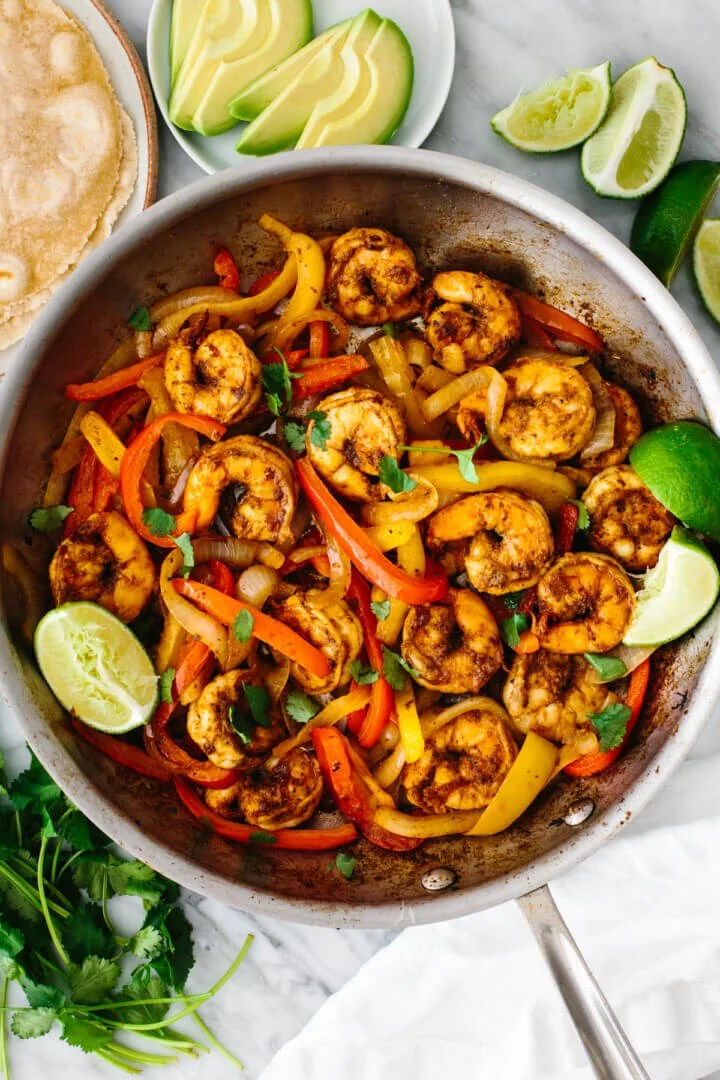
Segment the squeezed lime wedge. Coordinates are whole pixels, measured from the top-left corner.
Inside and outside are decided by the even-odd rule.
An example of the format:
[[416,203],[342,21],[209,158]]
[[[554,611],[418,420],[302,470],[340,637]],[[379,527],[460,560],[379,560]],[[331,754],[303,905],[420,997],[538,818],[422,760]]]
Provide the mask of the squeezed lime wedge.
[[693,254],[693,265],[696,282],[707,309],[716,320],[720,323],[720,219],[706,219],[698,230],[695,240]]

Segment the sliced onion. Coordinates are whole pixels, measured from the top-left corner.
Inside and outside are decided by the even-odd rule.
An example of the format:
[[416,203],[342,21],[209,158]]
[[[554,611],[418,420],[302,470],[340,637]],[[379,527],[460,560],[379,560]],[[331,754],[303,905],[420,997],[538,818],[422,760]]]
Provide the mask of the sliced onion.
[[657,646],[627,646],[622,643],[606,653],[601,654],[604,657],[612,657],[620,660],[625,664],[626,670],[626,674],[630,674],[634,670],[656,651]]
[[[422,404],[422,411],[428,420],[436,419],[470,394],[489,386],[494,375],[499,375],[493,368],[486,366],[481,366],[463,374],[454,379],[430,395]],[[504,387],[505,381],[499,376]]]
[[328,559],[330,573],[328,587],[317,594],[316,601],[320,606],[329,607],[344,599],[347,594],[350,583],[352,570],[349,558],[340,547],[335,539],[329,532],[325,531],[326,554]]
[[423,370],[427,369],[432,361],[432,351],[427,342],[413,334],[409,333],[403,333],[400,338],[402,344],[405,350],[406,356],[408,363],[411,367],[417,367]]
[[[402,743],[398,742],[391,752],[373,769],[373,776],[382,789],[388,789],[398,780],[406,763],[405,751]],[[388,724],[387,727],[396,730],[396,725]]]
[[256,564],[245,569],[238,579],[236,586],[236,594],[238,598],[260,610],[277,589],[281,579],[276,570],[260,564]]
[[491,375],[487,393],[485,422],[488,434],[493,444],[503,457],[509,460],[524,464],[535,465],[555,470],[555,463],[539,458],[522,456],[514,451],[509,442],[501,432],[500,426],[504,410],[507,393],[507,384],[505,378],[494,369],[490,368]]
[[457,717],[469,711],[479,709],[486,712],[492,712],[512,731],[512,726],[507,713],[500,704],[490,697],[480,695],[467,698],[445,709],[432,709],[420,715],[420,720],[423,736],[427,739],[446,724]]
[[273,333],[273,346],[284,352],[289,350],[299,335],[313,322],[324,321],[331,324],[335,332],[331,345],[332,350],[341,353],[345,350],[349,337],[349,326],[346,320],[336,312],[322,308],[318,308],[285,322],[281,318]]
[[[190,635],[203,641],[216,657],[222,669],[225,670],[228,660],[228,636],[227,629],[211,616],[201,611],[174,590],[170,581],[179,571],[183,563],[183,553],[178,549],[173,549],[167,556],[161,566],[159,581],[161,596],[167,610]],[[192,544],[197,561],[203,561],[199,557],[202,541]]]
[[279,569],[285,564],[285,555],[281,550],[266,542],[259,542],[257,549],[257,560],[264,565],[275,569]]
[[375,811],[374,820],[377,825],[397,835],[413,838],[427,838],[447,836],[465,833],[477,823],[483,810],[469,811],[452,811],[442,814],[434,814],[419,816],[410,815],[389,807],[380,807]]
[[439,501],[438,491],[433,484],[409,469],[408,476],[415,481],[416,486],[410,491],[390,496],[389,500],[369,503],[364,505],[362,515],[365,522],[369,525],[380,525],[400,520],[416,522],[427,517],[437,509]]
[[588,353],[569,353],[564,351],[541,348],[536,348],[526,345],[521,345],[511,353],[511,363],[521,363],[527,360],[548,360],[552,362],[561,363],[574,367],[579,367],[588,361]]
[[592,392],[596,415],[595,426],[590,440],[580,453],[581,460],[612,449],[614,445],[616,416],[613,400],[608,391],[604,381],[594,366],[589,362],[582,365],[579,371],[589,384]]
[[271,756],[265,763],[265,768],[270,771],[278,765],[282,757],[293,749],[310,741],[312,729],[321,726],[334,726],[354,712],[365,707],[368,703],[371,690],[371,686],[360,686],[339,698],[335,698],[326,705],[313,717],[293,736],[275,746]]
[[197,563],[201,563],[216,559],[236,568],[246,568],[256,561],[258,554],[258,542],[241,540],[233,537],[222,538],[214,537],[200,537],[193,540],[193,549]]
[[149,357],[153,355],[153,346],[152,342],[153,338],[152,332],[148,330],[137,330],[135,333],[135,345],[137,357],[141,360]]

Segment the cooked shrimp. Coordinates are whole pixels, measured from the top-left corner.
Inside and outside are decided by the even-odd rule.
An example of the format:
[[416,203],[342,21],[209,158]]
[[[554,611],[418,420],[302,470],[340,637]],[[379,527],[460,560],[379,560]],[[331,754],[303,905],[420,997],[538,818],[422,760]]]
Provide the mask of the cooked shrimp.
[[487,386],[468,395],[460,401],[457,411],[456,423],[462,435],[474,445],[486,434],[485,425],[485,417],[487,405]]
[[509,491],[496,491],[473,495],[455,502],[435,513],[429,522],[427,533],[428,548],[439,552],[440,561],[444,564],[442,553],[447,544],[452,545],[450,557],[454,562],[457,542],[464,540],[464,565],[471,584],[479,591],[497,595],[520,590],[535,584],[552,563],[554,552],[553,535],[547,515],[541,505],[531,498]]
[[318,694],[332,691],[348,683],[351,677],[349,666],[359,656],[363,642],[363,634],[361,624],[347,603],[343,599],[324,606],[321,590],[312,589],[298,590],[288,597],[272,602],[272,615],[291,627],[323,652],[329,662],[330,670],[326,677],[319,677],[293,662],[290,668],[291,675],[310,693]]
[[635,596],[632,585],[624,570],[612,559],[605,555],[586,553],[569,553],[561,557],[537,584],[538,609],[540,617],[536,628],[542,648],[555,652],[569,654],[609,651],[621,641],[631,621],[635,603]]
[[498,669],[503,661],[503,649],[498,627],[490,610],[482,599],[469,589],[449,589],[446,602],[412,607],[404,623],[401,649],[404,660],[416,670],[415,678],[422,686],[448,693],[478,692]]
[[315,467],[337,491],[348,498],[364,502],[383,497],[387,492],[386,486],[377,481],[380,463],[384,455],[398,459],[398,447],[406,442],[406,431],[403,416],[393,400],[371,389],[353,387],[333,394],[322,400],[317,407],[325,416],[330,426],[330,432],[323,449],[316,445],[312,437],[315,421],[308,425],[306,443],[308,456]]
[[430,310],[426,319],[426,339],[433,348],[437,360],[442,364],[444,350],[452,345],[460,348],[467,366],[472,367],[482,364],[497,364],[520,338],[522,327],[519,311],[511,297],[507,286],[483,274],[464,271],[439,272],[433,279],[430,293],[444,302]]
[[240,539],[281,543],[292,539],[291,522],[297,505],[298,489],[293,465],[283,452],[266,440],[250,435],[241,435],[206,448],[191,469],[184,494],[184,510],[197,512],[197,529],[207,528],[221,509],[235,534]]
[[312,817],[320,802],[323,790],[322,774],[314,754],[301,747],[288,751],[272,771],[262,768],[242,776],[240,780],[228,788],[216,790],[208,789],[205,794],[208,807],[225,816],[242,818],[248,823],[261,829],[272,830],[296,826]]
[[241,336],[233,329],[216,329],[200,340],[193,329],[187,328],[168,345],[164,368],[166,387],[175,408],[180,412],[208,416],[227,424],[241,420],[251,414],[260,401],[262,381],[262,371],[260,362]]
[[114,511],[92,513],[66,538],[60,543],[50,563],[49,574],[52,593],[56,604],[82,600],[98,603],[127,623],[132,622],[140,613],[150,599],[156,580],[155,566],[143,541],[121,515]]
[[267,726],[261,726],[252,722],[239,724],[237,720],[246,721],[250,714],[243,687],[251,682],[250,671],[236,668],[213,679],[190,706],[186,723],[189,736],[215,765],[225,769],[253,769],[286,734],[280,718],[276,718]]
[[491,699],[485,699],[488,703],[486,707],[473,708],[450,720],[425,739],[425,751],[417,762],[405,766],[401,777],[408,800],[428,813],[442,813],[446,811],[482,809],[489,804],[508,772],[517,754],[516,744],[501,716],[502,709]]
[[589,714],[601,712],[608,704],[618,700],[605,686],[597,682],[584,658],[541,650],[529,655],[519,655],[514,658],[503,692],[503,701],[518,731],[525,733],[532,731],[554,742],[575,747],[579,754],[595,753],[598,748],[598,741]]
[[504,373],[507,391],[499,432],[518,459],[545,459],[551,461],[565,461],[577,454],[589,440],[594,427],[596,415],[590,385],[576,369],[566,364],[549,360],[531,359],[508,367]]
[[620,464],[625,460],[630,449],[642,433],[642,422],[637,405],[627,390],[613,383],[606,382],[605,386],[611,397],[615,410],[614,446],[608,450],[582,459],[582,467],[592,471]]
[[582,495],[591,517],[590,539],[593,549],[611,555],[629,571],[641,572],[656,565],[661,550],[675,523],[673,516],[667,511],[629,466],[611,466],[596,474]]
[[380,325],[387,321],[407,320],[420,312],[422,281],[417,269],[415,257],[411,249],[397,236],[381,228],[354,228],[334,240],[329,253],[326,286],[330,305],[349,321],[362,326]]

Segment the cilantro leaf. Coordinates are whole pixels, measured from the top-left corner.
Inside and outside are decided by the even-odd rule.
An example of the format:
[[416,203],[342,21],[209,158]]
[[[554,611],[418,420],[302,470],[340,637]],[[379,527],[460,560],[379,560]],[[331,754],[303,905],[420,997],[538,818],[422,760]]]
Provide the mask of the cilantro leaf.
[[90,830],[89,822],[79,810],[73,809],[62,823],[62,833],[65,840],[77,851],[87,851],[92,849],[94,845]]
[[370,606],[373,613],[380,622],[388,618],[391,608],[391,601],[387,599],[382,601],[372,601]]
[[81,964],[71,962],[67,968],[66,976],[73,1000],[78,1003],[87,1004],[99,1004],[116,986],[120,976],[120,966],[113,961],[92,954],[85,957]]
[[42,1036],[49,1032],[56,1018],[56,1012],[50,1008],[36,1008],[25,1011],[20,1011],[13,1013],[10,1026],[13,1034],[20,1039],[34,1038]]
[[245,713],[239,711],[235,705],[231,705],[228,711],[228,721],[232,729],[238,736],[243,744],[246,745],[251,741],[253,732],[253,726],[250,716]]
[[17,777],[10,786],[9,794],[13,806],[18,810],[22,810],[31,806],[36,813],[41,805],[48,805],[61,798],[61,791],[34,755],[31,755],[31,765]]
[[591,522],[589,512],[585,503],[580,500],[569,500],[571,504],[577,508],[578,512],[578,519],[576,529],[579,531],[586,531],[590,528]]
[[268,691],[263,687],[255,686],[248,684],[244,684],[243,689],[252,717],[256,725],[263,727],[270,727],[272,722],[269,714],[270,710],[270,699]]
[[308,721],[320,711],[321,707],[319,703],[309,696],[301,691],[293,690],[288,693],[285,704],[286,710],[288,715],[297,722],[303,724]]
[[[128,1025],[152,1023],[162,1020],[169,1010],[169,1004],[154,1001],[150,1004],[151,999],[164,998],[168,996],[168,988],[157,975],[152,974],[148,966],[144,965],[136,969],[128,983],[121,987],[118,993],[123,1001],[133,1000],[148,1002],[117,1010],[115,1018]],[[156,929],[148,927],[146,930],[157,933],[162,942],[162,937]]]
[[149,331],[153,328],[148,307],[141,305],[134,309],[127,321],[128,326],[136,330],[143,331]]
[[150,926],[146,926],[139,929],[131,938],[128,944],[129,950],[136,956],[142,959],[148,959],[153,957],[161,950],[163,942],[162,936],[160,932],[156,927]]
[[167,882],[164,878],[139,860],[132,860],[112,859],[108,871],[109,885],[117,895],[138,895],[150,904],[155,904],[165,895]]
[[57,530],[66,518],[73,512],[73,508],[60,504],[52,506],[36,508],[28,515],[28,525],[36,532],[45,534]]
[[115,943],[105,924],[100,906],[94,903],[77,905],[62,925],[62,940],[72,960],[79,963],[89,954],[107,958],[113,955]]
[[382,330],[385,335],[394,339],[398,338],[397,337],[397,329],[395,323],[390,321],[388,321],[382,324]]
[[605,752],[618,747],[622,742],[626,734],[627,724],[631,714],[631,709],[626,705],[618,702],[614,702],[604,708],[601,712],[587,714],[598,734],[600,751]]
[[516,611],[508,618],[501,621],[500,626],[501,634],[507,645],[514,649],[519,645],[520,638],[520,634],[527,630],[531,624],[531,620],[529,614]]
[[326,413],[318,410],[314,410],[307,414],[307,419],[314,421],[310,433],[310,443],[321,450],[325,450],[327,441],[331,433],[331,424],[327,417]]
[[33,1009],[47,1008],[53,1010],[58,1010],[64,1005],[66,998],[62,991],[56,987],[38,983],[34,983],[26,979],[21,979],[21,985],[29,1004]]
[[172,704],[173,700],[172,689],[176,671],[175,667],[169,667],[160,675],[159,684],[159,692],[161,701],[168,704]]
[[400,468],[396,459],[387,455],[383,455],[380,464],[378,473],[380,481],[388,487],[393,493],[399,493],[412,491],[416,485],[416,481],[411,478]]
[[249,841],[254,844],[273,844],[277,843],[277,837],[273,834],[260,829],[256,829],[249,835]]
[[152,535],[162,538],[172,535],[175,531],[177,523],[173,515],[165,511],[159,507],[150,507],[143,510],[142,517],[142,521]]
[[611,681],[621,678],[627,674],[627,666],[620,658],[599,654],[585,653],[584,657],[588,663],[590,663],[597,673],[599,682],[602,683]]
[[71,1014],[64,1014],[62,1020],[63,1031],[61,1036],[62,1040],[86,1053],[91,1053],[101,1049],[109,1044],[113,1036],[113,1031],[108,1027],[93,1020]]
[[341,851],[337,853],[335,860],[335,867],[348,881],[353,877],[356,865],[356,858],[344,852]]
[[174,542],[181,551],[183,555],[183,564],[181,569],[183,576],[187,578],[191,570],[195,565],[195,560],[193,547],[191,538],[188,533],[184,533],[174,538]]
[[522,600],[525,595],[526,590],[520,590],[520,591],[503,594],[501,599],[505,607],[509,610],[513,611],[517,609]]
[[278,395],[274,393],[266,393],[265,396],[266,404],[269,412],[274,416],[279,417],[281,413],[282,401]]
[[297,453],[302,453],[305,449],[305,428],[300,422],[288,420],[283,427],[283,432],[290,449]]
[[379,673],[372,667],[363,665],[360,661],[356,659],[349,666],[350,673],[355,681],[359,686],[371,684],[375,683],[379,677]]
[[275,350],[280,358],[277,362],[262,364],[262,382],[266,401],[269,411],[274,415],[278,416],[288,408],[292,400],[292,379],[300,377],[299,373],[294,373],[290,371],[282,351],[276,348]]
[[21,931],[3,920],[0,915],[0,955],[13,960],[22,950],[25,944],[25,938]]
[[152,966],[162,981],[179,992],[183,989],[185,982],[194,962],[192,939],[192,928],[182,909],[163,902],[150,911],[145,921],[145,926],[154,926],[160,933],[163,940],[163,948],[160,954],[152,959]]
[[237,640],[244,643],[249,641],[252,635],[254,626],[254,617],[250,611],[243,609],[237,615],[232,625],[232,630],[233,634]]
[[456,457],[461,478],[466,481],[472,483],[478,483],[478,475],[473,460],[474,456],[478,449],[488,441],[488,436],[484,433],[474,446],[466,449],[453,449],[448,446],[423,447],[417,446],[398,446],[399,451],[439,454],[443,452]]
[[402,690],[405,688],[407,681],[406,675],[408,674],[414,677],[418,674],[417,670],[406,662],[402,656],[383,645],[382,647],[383,657],[383,673],[384,677],[393,690]]

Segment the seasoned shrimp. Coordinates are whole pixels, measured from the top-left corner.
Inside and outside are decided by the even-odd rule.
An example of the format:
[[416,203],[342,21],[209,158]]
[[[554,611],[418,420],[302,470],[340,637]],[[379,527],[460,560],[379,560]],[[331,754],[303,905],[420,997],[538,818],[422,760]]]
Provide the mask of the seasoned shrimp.
[[636,404],[627,390],[613,383],[606,382],[605,385],[615,408],[614,444],[611,449],[582,459],[582,467],[591,471],[601,470],[612,465],[618,465],[625,461],[630,449],[642,434],[642,421]]
[[517,306],[510,296],[508,287],[480,272],[450,271],[438,273],[433,279],[430,296],[445,301],[429,311],[426,320],[426,339],[433,348],[437,360],[442,364],[444,350],[451,346],[460,347],[466,366],[473,367],[482,364],[497,364],[520,338],[522,330],[521,318]]
[[282,543],[292,539],[291,523],[297,504],[298,488],[293,465],[283,452],[266,440],[250,435],[241,435],[206,448],[191,469],[184,494],[184,510],[197,512],[197,529],[207,528],[221,509],[239,539]]
[[503,718],[505,712],[491,699],[481,699],[487,703],[456,716],[426,738],[424,752],[418,761],[403,767],[402,782],[409,801],[428,813],[442,813],[447,811],[481,809],[488,805],[505,778],[517,754],[516,744]]
[[200,340],[192,328],[186,328],[168,346],[164,368],[165,384],[174,406],[180,412],[208,416],[226,424],[240,421],[252,413],[261,398],[262,372],[260,362],[241,336],[233,329],[216,329]]
[[66,538],[60,543],[50,563],[49,574],[52,593],[56,604],[82,600],[98,603],[127,623],[132,622],[142,611],[152,594],[156,578],[155,566],[142,539],[118,512],[109,511],[92,513]]
[[313,442],[314,421],[308,426],[306,439],[307,453],[314,466],[338,492],[348,498],[364,502],[383,497],[387,492],[386,486],[376,481],[383,456],[398,457],[398,447],[406,442],[406,431],[403,416],[393,400],[373,390],[353,387],[328,396],[319,403],[318,410],[324,413],[331,430],[323,449]]
[[553,535],[547,515],[541,505],[531,498],[509,491],[495,491],[470,496],[459,500],[440,510],[430,519],[427,532],[427,547],[439,552],[440,561],[445,565],[442,553],[447,545],[451,545],[449,572],[453,572],[458,542],[464,541],[464,565],[470,582],[478,591],[498,595],[523,589],[535,584],[552,563],[554,552]]
[[518,655],[514,658],[503,692],[503,701],[517,730],[523,733],[532,731],[554,742],[575,747],[579,754],[595,753],[598,748],[598,741],[589,714],[601,712],[607,705],[618,700],[604,685],[598,683],[584,658],[541,650],[529,655]]
[[643,572],[656,564],[661,550],[675,523],[673,516],[667,511],[629,466],[611,466],[596,474],[584,492],[583,500],[591,516],[590,538],[593,549],[611,555],[629,571]]
[[233,786],[218,790],[208,789],[205,794],[207,806],[225,816],[242,818],[248,823],[261,829],[272,830],[296,826],[312,817],[320,802],[323,790],[322,773],[314,755],[305,748],[299,747],[289,751],[271,771],[263,768],[243,775]]
[[245,770],[254,768],[286,734],[280,718],[276,718],[267,726],[256,725],[251,719],[243,687],[251,682],[251,671],[236,668],[213,679],[190,706],[186,722],[188,734],[213,763],[221,768]]
[[412,607],[404,623],[401,649],[404,660],[416,670],[415,678],[423,686],[446,693],[478,692],[498,669],[503,661],[503,648],[497,624],[490,610],[482,599],[469,589],[449,589],[446,602]]
[[319,677],[293,662],[290,668],[291,675],[309,692],[315,694],[329,692],[349,683],[351,676],[349,666],[359,656],[363,642],[363,634],[361,624],[347,603],[343,599],[324,606],[321,590],[312,589],[298,590],[288,597],[272,602],[272,612],[274,616],[295,630],[324,653],[331,668],[327,677]]
[[397,236],[381,228],[354,228],[335,239],[330,249],[326,286],[330,305],[349,321],[362,326],[380,325],[387,321],[407,320],[420,312],[422,281],[417,269],[415,257],[411,249]]
[[569,553],[561,557],[537,584],[538,609],[540,617],[536,628],[542,648],[555,652],[569,654],[605,652],[620,644],[634,613],[635,597],[632,585],[624,570],[612,559],[604,555],[588,553]]
[[595,424],[596,415],[590,385],[576,369],[564,363],[541,359],[531,359],[508,367],[504,373],[507,391],[503,412],[499,425],[499,432],[518,459],[543,459],[551,461],[565,461],[577,454],[589,440]]

